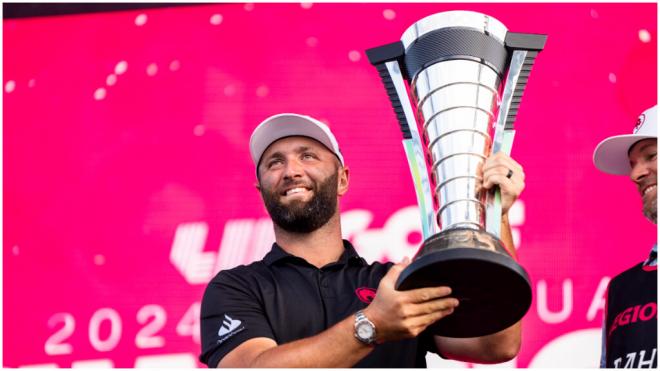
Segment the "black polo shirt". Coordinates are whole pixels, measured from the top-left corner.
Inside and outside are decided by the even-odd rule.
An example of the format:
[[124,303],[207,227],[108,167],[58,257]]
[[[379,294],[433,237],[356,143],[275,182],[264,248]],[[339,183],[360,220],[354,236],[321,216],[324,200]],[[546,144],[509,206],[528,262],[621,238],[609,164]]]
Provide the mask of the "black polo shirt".
[[604,336],[605,344],[604,368],[652,368],[657,369],[657,302],[657,266],[646,266],[640,263],[618,275],[609,282],[605,316],[606,324]]
[[[202,352],[200,361],[214,368],[224,356],[240,344],[251,338],[266,337],[282,344],[316,335],[367,306],[374,296],[379,283],[393,263],[375,263],[370,265],[358,255],[348,241],[344,241],[345,251],[337,262],[329,264],[319,269],[301,258],[288,254],[275,243],[263,260],[218,273],[207,286],[201,306],[201,324]],[[424,336],[418,338],[377,345],[373,351],[354,367],[389,367],[406,368],[426,366],[425,357],[427,351],[432,351],[432,338]]]

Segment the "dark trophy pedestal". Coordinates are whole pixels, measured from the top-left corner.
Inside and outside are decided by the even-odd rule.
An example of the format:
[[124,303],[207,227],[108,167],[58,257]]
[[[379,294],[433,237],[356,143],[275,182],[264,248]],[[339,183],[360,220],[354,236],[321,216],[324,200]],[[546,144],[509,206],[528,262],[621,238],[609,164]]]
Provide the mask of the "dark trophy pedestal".
[[433,236],[426,240],[414,260],[401,274],[396,284],[397,290],[408,290],[416,288],[447,285],[453,290],[451,296],[456,298],[461,302],[452,314],[430,326],[427,330],[436,335],[461,338],[482,336],[494,333],[509,327],[518,321],[529,309],[532,297],[532,292],[529,280],[524,270],[513,260],[495,237],[483,231],[464,228],[457,228],[444,231]]

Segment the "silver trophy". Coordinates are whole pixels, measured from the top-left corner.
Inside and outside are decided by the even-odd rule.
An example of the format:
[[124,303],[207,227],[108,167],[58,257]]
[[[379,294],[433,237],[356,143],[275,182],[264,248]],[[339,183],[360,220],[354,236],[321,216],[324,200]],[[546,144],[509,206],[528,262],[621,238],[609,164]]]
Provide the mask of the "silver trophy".
[[501,207],[499,190],[488,192],[477,189],[481,166],[488,155],[500,151],[510,152],[515,131],[513,126],[524,88],[536,56],[544,48],[546,35],[511,33],[499,20],[483,14],[467,11],[451,11],[431,15],[415,23],[404,32],[400,41],[365,51],[369,60],[379,71],[404,135],[404,149],[410,166],[422,220],[423,244],[411,263],[401,274],[397,282],[397,289],[406,290],[421,287],[448,285],[461,303],[454,313],[430,326],[430,331],[437,335],[453,337],[471,337],[487,335],[507,328],[522,318],[531,304],[532,293],[528,275],[511,257],[500,241]]

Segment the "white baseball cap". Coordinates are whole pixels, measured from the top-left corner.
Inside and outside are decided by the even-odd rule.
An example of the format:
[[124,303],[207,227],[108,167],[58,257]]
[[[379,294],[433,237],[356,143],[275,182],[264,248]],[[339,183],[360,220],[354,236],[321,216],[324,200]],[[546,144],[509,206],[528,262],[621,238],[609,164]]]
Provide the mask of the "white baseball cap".
[[632,145],[641,140],[651,138],[657,138],[657,105],[644,111],[639,117],[632,134],[620,135],[610,137],[600,142],[594,151],[593,158],[594,165],[600,170],[606,173],[617,175],[626,175],[630,173],[631,169],[628,154]]
[[305,136],[316,140],[326,147],[337,156],[343,166],[344,160],[335,137],[328,127],[324,123],[309,116],[292,113],[280,113],[267,118],[258,125],[253,132],[250,139],[250,151],[253,162],[258,166],[260,159],[267,148],[274,142],[280,139],[291,136]]

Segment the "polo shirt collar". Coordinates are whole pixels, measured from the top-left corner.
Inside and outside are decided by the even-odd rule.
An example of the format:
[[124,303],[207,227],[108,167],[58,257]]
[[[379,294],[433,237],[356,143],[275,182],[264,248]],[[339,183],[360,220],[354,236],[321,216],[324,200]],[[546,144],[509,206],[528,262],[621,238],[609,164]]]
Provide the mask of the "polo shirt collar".
[[649,256],[645,261],[643,265],[648,266],[657,266],[657,241],[653,246],[649,254]]
[[[366,261],[358,255],[353,246],[349,241],[343,239],[344,251],[337,262],[335,262],[327,265],[342,264],[342,265],[346,264],[367,265]],[[277,243],[273,243],[271,250],[262,260],[269,266],[281,260],[287,259],[300,260],[305,260],[301,258],[288,253],[281,247]]]

